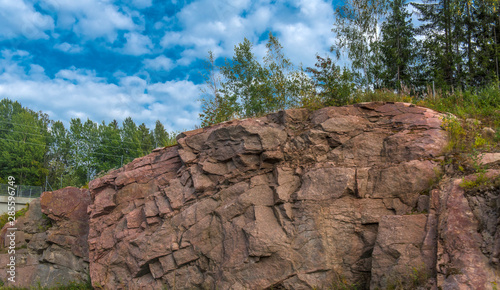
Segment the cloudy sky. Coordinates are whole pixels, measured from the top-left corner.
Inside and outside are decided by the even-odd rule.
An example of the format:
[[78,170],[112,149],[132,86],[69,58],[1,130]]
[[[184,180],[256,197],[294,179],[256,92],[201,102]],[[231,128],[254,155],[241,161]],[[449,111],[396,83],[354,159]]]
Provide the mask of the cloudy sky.
[[63,120],[66,124],[72,118],[90,119],[96,122],[118,120],[131,116],[137,124],[144,123],[151,127],[158,118],[168,130],[192,129],[198,122],[202,63],[210,49],[218,58],[231,57],[235,45],[245,37],[254,43],[254,53],[259,58],[263,58],[268,33],[273,32],[279,39],[287,56],[297,65],[314,66],[315,54],[326,55],[334,41],[334,36],[331,30],[333,23],[333,9],[340,0],[329,1],[317,0],[276,1],[224,0],[174,0],[168,1],[140,0],[0,0],[0,97],[19,101],[24,106],[47,113],[54,120]]

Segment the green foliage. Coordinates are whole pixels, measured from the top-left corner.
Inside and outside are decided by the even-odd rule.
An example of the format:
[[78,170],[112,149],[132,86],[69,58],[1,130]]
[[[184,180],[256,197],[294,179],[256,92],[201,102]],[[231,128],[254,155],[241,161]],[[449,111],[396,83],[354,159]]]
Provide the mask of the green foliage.
[[413,68],[415,61],[415,55],[414,51],[415,45],[414,31],[410,16],[412,16],[407,12],[405,0],[393,0],[391,4],[391,10],[388,17],[382,26],[380,46],[383,67],[381,72],[382,86],[386,88],[391,88],[400,90],[404,84],[408,85],[412,84],[414,75]]
[[464,189],[468,189],[468,190],[480,187],[485,185],[489,183],[491,181],[485,176],[484,172],[480,172],[472,179],[465,179],[460,183],[460,187]]
[[327,289],[338,290],[353,290],[362,289],[362,287],[356,283],[352,283],[348,282],[346,278],[342,275],[336,273],[334,278],[329,288]]
[[252,43],[245,38],[243,42],[235,46],[233,59],[225,59],[224,65],[216,66],[214,55],[210,50],[206,63],[204,77],[207,85],[201,92],[202,113],[200,114],[201,126],[203,127],[236,118],[245,118],[259,116],[272,112],[299,106],[303,95],[312,88],[310,80],[303,72],[296,70],[291,62],[282,52],[282,47],[275,36],[270,34],[266,45],[267,51],[262,64],[256,59],[252,51],[253,47]]
[[[80,187],[86,184],[101,172],[105,172],[112,168],[117,168],[138,157],[148,154],[157,146],[168,146],[176,144],[175,134],[166,132],[162,124],[158,120],[153,132],[143,124],[137,126],[131,118],[126,118],[121,129],[116,119],[108,124],[102,123],[98,124],[88,119],[84,122],[79,118],[71,119],[69,129],[60,121],[51,121],[46,114],[24,108],[17,102],[2,98],[0,102],[0,144],[2,148],[0,155],[0,171],[2,178],[13,175],[16,179],[16,184],[27,185],[44,185],[46,176],[53,190],[71,185]],[[5,183],[3,178],[0,182]]]
[[[9,216],[8,213],[3,213],[5,214],[0,215],[0,229],[2,229],[9,221],[10,214]],[[25,207],[15,212],[15,218],[21,217],[25,215],[25,214],[29,209],[29,205],[28,203]]]
[[378,89],[380,90],[368,91],[356,91],[352,99],[352,103],[369,102],[413,102],[413,98],[404,92],[398,93],[394,93],[396,92],[386,89]]
[[417,289],[425,285],[430,276],[428,271],[425,266],[426,265],[422,265],[418,267],[409,267],[406,274],[400,275],[390,275],[387,279],[387,285],[386,290],[394,290]]
[[[438,95],[434,98],[429,98],[415,103],[443,112],[449,112],[458,118],[447,117],[444,121],[444,126],[450,133],[451,142],[448,149],[465,152],[469,149],[488,150],[492,150],[499,145],[495,140],[489,140],[482,136],[481,129],[486,126],[491,127],[496,129],[500,128],[500,90],[496,83],[474,91],[457,92],[453,94],[448,94]],[[463,121],[468,119],[469,122]]]
[[305,72],[310,73],[314,84],[318,92],[310,97],[303,100],[303,106],[312,109],[316,109],[327,106],[340,106],[345,105],[351,102],[352,95],[354,92],[354,74],[346,69],[342,69],[334,63],[334,61],[329,57],[324,58],[318,55],[316,55],[317,61],[314,68],[308,67]]
[[9,287],[5,286],[4,282],[1,282],[0,286],[0,290],[92,290],[93,288],[90,281],[90,277],[88,277],[88,280],[82,282],[72,281],[66,285],[62,286],[48,287],[42,287],[39,282],[36,287],[28,287],[30,288],[22,287],[13,287],[9,286]]
[[332,30],[336,35],[336,44],[330,49],[335,52],[339,59],[341,51],[346,51],[349,58],[352,62],[352,70],[356,72],[361,72],[360,85],[365,88],[371,85],[376,88],[380,88],[380,82],[379,73],[381,68],[380,47],[379,43],[380,37],[380,27],[382,20],[388,11],[389,0],[345,0],[344,5],[337,7],[335,13],[336,21]]
[[11,175],[16,177],[16,184],[41,185],[47,173],[45,155],[48,148],[48,134],[47,130],[49,121],[47,115],[42,113],[37,113],[29,109],[21,107],[20,103],[11,101],[3,98],[0,102],[0,146],[2,149],[0,153],[0,175],[4,177]]
[[499,1],[447,0],[432,0],[421,3],[412,3],[424,24],[419,28],[419,34],[425,36],[420,42],[422,66],[422,77],[430,81],[434,80],[438,86],[447,89],[484,86],[494,80],[499,80],[498,65],[498,49],[500,42],[497,35],[500,30],[500,19],[497,12]]
[[175,132],[167,133],[162,123],[158,120],[157,119],[153,133],[154,146],[155,148],[159,147],[172,146],[177,144],[176,136],[179,132]]

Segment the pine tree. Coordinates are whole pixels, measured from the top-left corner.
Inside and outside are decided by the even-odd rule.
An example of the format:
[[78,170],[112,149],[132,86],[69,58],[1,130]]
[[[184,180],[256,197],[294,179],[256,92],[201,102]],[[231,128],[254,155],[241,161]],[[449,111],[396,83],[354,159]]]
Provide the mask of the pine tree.
[[168,143],[169,139],[169,135],[166,131],[162,123],[158,120],[157,120],[155,124],[155,127],[153,131],[153,138],[155,147],[161,147],[169,145]]
[[98,160],[95,153],[98,146],[98,135],[97,124],[89,119],[83,124],[79,118],[75,119],[71,119],[70,124],[69,137],[71,145],[70,153],[72,158],[71,163],[71,172],[72,178],[71,182],[73,185],[80,186],[84,185],[89,181],[94,178],[97,173],[97,164]]
[[142,155],[143,156],[149,154],[153,148],[154,147],[153,142],[153,137],[150,131],[143,122],[138,128],[138,136],[141,143],[140,148]]
[[135,123],[131,117],[127,117],[122,123],[121,136],[122,142],[124,146],[124,163],[127,163],[138,157],[142,156],[141,147],[141,142],[139,138],[138,129]]
[[435,80],[439,87],[453,87],[455,84],[455,74],[456,74],[454,58],[452,26],[453,22],[452,19],[451,0],[425,0],[423,4],[411,3],[418,11],[420,16],[419,20],[425,23],[419,27],[417,31],[424,39],[421,43],[421,58],[426,65],[421,67],[423,69],[422,76],[427,78],[429,83]]
[[384,87],[389,88],[400,89],[403,83],[408,86],[412,84],[412,80],[413,74],[412,70],[415,59],[414,50],[415,50],[413,26],[411,22],[411,15],[407,12],[405,0],[393,0],[391,4],[391,10],[386,21],[382,25],[380,49],[382,54],[383,71],[381,75],[382,77],[382,83]]

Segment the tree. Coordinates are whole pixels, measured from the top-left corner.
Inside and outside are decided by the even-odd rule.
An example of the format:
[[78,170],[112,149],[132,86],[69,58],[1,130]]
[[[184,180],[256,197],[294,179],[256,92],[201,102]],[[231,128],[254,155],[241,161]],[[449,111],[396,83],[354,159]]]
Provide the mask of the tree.
[[19,103],[8,100],[2,100],[0,112],[4,115],[1,116],[2,129],[0,143],[2,150],[0,154],[0,168],[2,176],[15,176],[17,184],[30,185],[42,185],[48,172],[46,165],[46,154],[48,146],[48,116],[42,113],[36,113],[26,108],[22,108]]
[[71,163],[71,184],[78,186],[84,185],[94,177],[97,173],[97,164],[98,160],[95,153],[98,146],[98,137],[97,124],[89,119],[83,124],[79,118],[71,119],[70,124],[69,137],[71,145],[70,153],[72,157]]
[[[220,68],[215,64],[215,59],[212,51],[209,50],[207,59],[204,64],[205,68],[205,73],[203,76],[205,80],[205,86],[201,88],[201,95],[202,113],[200,113],[201,125],[203,127],[229,120],[230,118],[238,117],[234,115],[241,110],[236,102],[237,98],[236,94],[231,96],[225,95],[221,92],[222,82],[222,76],[220,72]],[[156,126],[158,127],[158,120]],[[161,127],[163,127],[160,122]]]
[[500,31],[500,20],[496,10],[500,3],[496,0],[479,1],[469,0],[427,0],[423,3],[413,3],[417,10],[421,21],[425,22],[418,30],[420,35],[425,36],[421,42],[422,50],[421,54],[422,58],[427,65],[423,70],[423,76],[427,76],[428,80],[435,80],[438,86],[451,89],[456,88],[464,89],[470,87],[482,86],[498,78],[497,66],[499,41],[495,35]]
[[339,106],[346,105],[350,101],[351,95],[354,90],[354,76],[348,69],[341,69],[328,55],[326,58],[316,55],[317,61],[314,68],[309,67],[305,70],[310,73],[311,73],[314,84],[317,90],[316,95],[318,99],[315,104],[309,104],[305,106],[315,109],[327,106]]
[[203,126],[209,125],[229,120],[233,118],[243,118],[259,116],[267,113],[292,107],[300,103],[309,80],[306,75],[295,69],[292,63],[284,56],[281,45],[276,37],[270,33],[267,45],[267,53],[262,64],[257,60],[252,52],[252,44],[246,37],[243,42],[235,46],[233,59],[226,59],[224,65],[217,67],[213,54],[209,52],[205,73],[206,87],[202,91],[202,112],[200,116]]
[[123,164],[123,155],[124,147],[121,141],[120,129],[116,120],[114,120],[106,125],[104,120],[98,128],[98,145],[94,151],[95,157],[98,161],[96,165],[96,172],[100,173],[102,172],[106,172],[111,169],[121,167]]
[[226,59],[225,65],[219,68],[225,80],[222,84],[221,92],[226,101],[223,108],[230,107],[227,113],[232,113],[231,117],[246,117],[262,115],[265,111],[265,103],[269,98],[269,87],[267,75],[264,69],[255,58],[252,52],[252,43],[245,37],[244,41],[235,47],[235,54],[233,59]]
[[162,123],[158,120],[157,120],[155,124],[155,127],[153,131],[153,138],[155,146],[156,147],[161,147],[169,145],[169,140],[171,139],[168,133],[165,129]]
[[63,184],[68,185],[69,178],[68,176],[70,172],[69,169],[70,164],[69,161],[71,159],[70,152],[70,148],[71,146],[68,132],[61,121],[57,121],[52,124],[50,131],[50,143],[47,155],[48,155],[49,183],[54,186],[63,187]]
[[337,58],[340,58],[341,51],[347,51],[347,55],[352,62],[351,66],[353,71],[360,73],[360,85],[367,87],[372,86],[376,88],[380,87],[380,79],[379,72],[381,67],[379,42],[380,34],[379,27],[388,9],[388,0],[345,0],[344,5],[337,8],[335,12],[336,22],[332,31],[337,35],[337,41],[330,49],[336,52]]
[[414,42],[414,32],[410,17],[411,15],[407,12],[405,0],[393,0],[391,4],[391,11],[387,19],[382,26],[380,47],[383,66],[383,71],[381,75],[382,79],[382,85],[387,88],[400,89],[402,84],[409,86],[413,80],[413,73],[412,71],[415,59],[415,55],[413,51],[416,49]]
[[140,149],[142,154],[141,156],[147,155],[148,154],[154,149],[153,140],[153,135],[143,122],[138,128],[138,136],[141,143],[140,145]]
[[121,139],[124,146],[123,151],[124,160],[128,162],[134,159],[143,155],[141,151],[141,142],[139,138],[138,129],[135,123],[130,116],[128,117],[122,122]]
[[471,74],[469,81],[472,86],[479,86],[487,84],[494,81],[500,81],[499,65],[500,49],[500,1],[496,0],[489,0],[485,1],[474,1],[466,7],[469,11],[471,22],[470,41],[470,70]]

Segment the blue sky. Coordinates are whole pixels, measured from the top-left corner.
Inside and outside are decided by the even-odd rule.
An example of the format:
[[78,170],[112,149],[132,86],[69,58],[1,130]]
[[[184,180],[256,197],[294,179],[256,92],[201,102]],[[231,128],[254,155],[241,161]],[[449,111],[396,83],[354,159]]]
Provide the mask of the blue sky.
[[278,37],[287,56],[297,65],[314,66],[315,54],[326,55],[334,41],[334,36],[331,30],[334,21],[333,8],[338,1],[308,0],[289,1],[209,0],[184,1],[126,0],[119,1],[99,0],[0,0],[0,97],[19,101],[23,106],[48,113],[51,119],[67,122],[72,118],[90,119],[96,122],[118,120],[131,116],[137,124],[144,123],[151,128],[158,118],[168,130],[192,129],[198,122],[201,77],[202,63],[211,49],[218,58],[231,57],[235,45],[246,37],[254,43],[254,53],[260,60],[264,55],[267,35],[270,31]]

